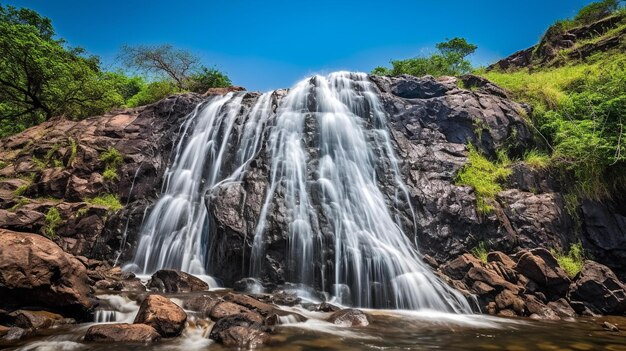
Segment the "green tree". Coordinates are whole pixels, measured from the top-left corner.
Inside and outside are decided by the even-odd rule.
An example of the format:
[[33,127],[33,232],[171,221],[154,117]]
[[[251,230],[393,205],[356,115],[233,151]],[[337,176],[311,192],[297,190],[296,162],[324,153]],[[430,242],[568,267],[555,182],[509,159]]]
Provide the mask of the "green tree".
[[220,87],[227,87],[232,85],[230,78],[225,74],[214,68],[201,67],[199,71],[189,77],[189,81],[187,84],[188,90],[199,93],[205,93],[209,88]]
[[57,115],[64,115],[74,118],[79,118],[101,113],[112,107],[123,103],[123,99],[99,68],[99,59],[94,56],[86,56],[81,48],[66,47],[63,41],[54,39],[54,32],[49,20],[40,16],[35,11],[0,6],[0,133],[4,135],[16,132]]
[[407,74],[415,76],[421,76],[429,74],[435,76],[449,75],[453,76],[469,73],[472,69],[471,63],[465,58],[475,52],[477,46],[467,42],[466,39],[457,37],[441,43],[436,44],[437,52],[427,57],[419,57],[402,60],[391,60],[392,68],[376,67],[371,73],[381,75],[390,75],[394,76],[403,74]]
[[592,23],[610,15],[618,9],[620,1],[618,0],[602,0],[604,1],[595,2],[583,7],[575,17],[574,20],[577,24],[587,24]]

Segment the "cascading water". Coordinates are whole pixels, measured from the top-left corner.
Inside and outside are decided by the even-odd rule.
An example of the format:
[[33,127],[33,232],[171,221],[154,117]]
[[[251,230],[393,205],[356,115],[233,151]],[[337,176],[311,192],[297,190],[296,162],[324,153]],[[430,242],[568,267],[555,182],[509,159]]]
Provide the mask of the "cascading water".
[[[287,279],[291,282],[326,289],[341,303],[367,307],[418,309],[424,308],[454,312],[470,312],[471,308],[464,297],[440,281],[422,261],[415,245],[404,232],[397,213],[399,204],[410,204],[408,193],[402,180],[387,127],[386,116],[374,87],[365,74],[338,72],[325,77],[317,76],[301,81],[281,99],[280,94],[268,93],[259,97],[248,112],[242,104],[243,94],[230,94],[212,100],[197,108],[183,127],[184,133],[177,147],[172,169],[168,171],[163,194],[144,225],[133,266],[136,271],[147,273],[163,268],[176,268],[195,274],[205,274],[210,231],[204,193],[226,182],[241,181],[251,160],[263,153],[269,158],[269,182],[254,234],[250,262],[250,275],[259,276],[265,253],[264,241],[268,228],[268,216],[276,198],[281,199],[288,215],[286,258]],[[329,271],[314,265],[316,259],[330,254],[333,262]],[[389,195],[380,186],[381,176],[391,180],[395,188]],[[278,100],[276,112],[272,111],[272,99]],[[232,128],[237,119],[239,128]]]

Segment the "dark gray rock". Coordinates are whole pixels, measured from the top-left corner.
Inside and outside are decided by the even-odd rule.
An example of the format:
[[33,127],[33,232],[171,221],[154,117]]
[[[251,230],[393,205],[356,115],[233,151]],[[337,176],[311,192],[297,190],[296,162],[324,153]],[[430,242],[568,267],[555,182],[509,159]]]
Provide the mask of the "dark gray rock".
[[609,268],[593,261],[586,261],[576,280],[571,284],[569,292],[569,298],[574,308],[578,313],[582,313],[587,309],[594,313],[620,315],[626,311],[626,285],[619,280]]
[[153,274],[147,287],[161,292],[170,293],[179,293],[204,291],[209,289],[209,285],[200,279],[189,274],[178,270],[160,270]]

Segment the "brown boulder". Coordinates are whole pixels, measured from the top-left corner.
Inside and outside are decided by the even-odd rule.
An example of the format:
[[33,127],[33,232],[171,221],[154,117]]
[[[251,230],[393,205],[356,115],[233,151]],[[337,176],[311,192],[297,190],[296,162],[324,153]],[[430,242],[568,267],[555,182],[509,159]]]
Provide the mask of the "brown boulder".
[[187,273],[177,270],[160,270],[152,275],[148,288],[153,288],[161,292],[170,293],[178,293],[187,292],[204,291],[209,289],[209,285],[207,283],[196,277]]
[[214,320],[220,320],[220,319],[236,315],[245,315],[249,319],[254,322],[261,323],[263,319],[260,314],[256,313],[245,307],[228,301],[224,301],[216,304],[211,310],[209,314],[209,317]]
[[329,322],[340,326],[347,327],[363,327],[369,325],[370,321],[368,315],[362,311],[357,309],[346,309],[335,312],[331,315],[328,320]]
[[585,263],[575,282],[570,287],[569,294],[569,298],[577,312],[582,313],[585,307],[594,313],[607,314],[621,314],[626,311],[626,285],[619,280],[609,268],[593,261],[588,260]]
[[0,301],[0,305],[9,307],[38,306],[46,309],[63,311],[64,314],[81,320],[91,319],[91,311],[93,304],[89,297],[91,293],[85,266],[74,257],[64,252],[58,245],[42,236],[35,234],[14,232],[0,229],[0,293],[3,297]]
[[224,300],[231,302],[255,311],[259,313],[264,316],[268,315],[274,311],[274,307],[271,305],[260,301],[250,296],[241,294],[231,294],[224,296]]
[[89,341],[116,342],[129,342],[144,343],[158,341],[161,337],[157,331],[151,326],[144,324],[132,324],[120,323],[118,324],[108,324],[94,325],[87,330],[84,340]]
[[510,309],[514,311],[518,315],[523,315],[525,308],[525,304],[523,300],[518,296],[517,296],[507,289],[498,294],[495,299],[496,305],[499,310]]
[[139,323],[146,324],[153,327],[162,337],[174,337],[180,335],[185,327],[187,316],[184,310],[165,297],[160,295],[153,294],[148,296],[142,303],[135,319],[133,323]]
[[26,329],[43,329],[52,327],[52,326],[64,323],[66,321],[63,316],[53,313],[45,311],[39,311],[19,310],[11,313],[10,315],[13,319],[13,324],[18,327]]
[[466,253],[444,264],[441,268],[444,273],[451,278],[457,280],[462,280],[471,268],[477,267],[481,267],[481,261],[472,255],[467,253]]
[[487,256],[487,262],[498,262],[502,263],[505,267],[513,269],[515,266],[515,261],[512,259],[507,255],[499,251],[493,251],[495,252],[490,252]]
[[541,248],[529,251],[522,254],[515,267],[515,271],[529,278],[553,295],[562,296],[567,290],[571,281],[565,272],[560,266],[552,254],[547,250]]
[[209,337],[217,342],[221,343],[228,346],[236,346],[242,348],[249,348],[267,343],[271,340],[268,334],[269,330],[260,323],[250,319],[248,314],[240,314],[226,317],[218,320],[213,327],[210,333]]

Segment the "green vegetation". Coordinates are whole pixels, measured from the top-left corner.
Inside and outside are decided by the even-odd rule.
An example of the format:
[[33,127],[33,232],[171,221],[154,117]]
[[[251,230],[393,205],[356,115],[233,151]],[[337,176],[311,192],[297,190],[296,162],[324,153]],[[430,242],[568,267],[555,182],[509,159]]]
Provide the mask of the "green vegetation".
[[469,161],[459,172],[455,183],[458,185],[465,185],[473,187],[475,191],[477,204],[476,203],[478,213],[488,213],[492,211],[494,207],[488,202],[495,201],[495,197],[502,189],[500,182],[506,179],[512,173],[508,166],[510,162],[503,152],[499,154],[499,160],[493,163],[484,156],[473,146],[469,144]]
[[44,219],[45,223],[43,230],[44,235],[48,238],[52,240],[52,239],[56,238],[56,229],[60,224],[62,219],[60,214],[58,210],[54,207],[50,207],[50,208],[46,214]]
[[76,213],[77,218],[80,218],[84,216],[88,213],[89,209],[89,207],[83,207],[79,209],[78,209]]
[[523,162],[531,168],[537,170],[545,169],[549,166],[550,160],[550,156],[540,151],[534,149],[525,153]]
[[106,151],[101,154],[99,158],[105,165],[105,169],[103,173],[103,179],[110,181],[118,179],[117,171],[119,167],[123,162],[123,157],[121,153],[116,149],[110,146]]
[[77,154],[78,149],[78,145],[75,139],[71,137],[68,137],[68,141],[70,148],[71,153],[67,163],[67,166],[71,166]]
[[[141,46],[137,48],[148,54],[155,54],[145,49],[159,49],[160,57],[144,56],[142,60],[135,60],[132,68],[147,68],[145,64],[152,57],[152,63],[162,59],[165,65],[141,70],[146,74],[142,76],[129,76],[122,70],[108,71],[104,70],[97,56],[89,55],[81,48],[68,45],[65,40],[58,38],[50,20],[29,9],[0,5],[0,137],[11,135],[56,116],[62,115],[75,120],[100,114],[117,107],[132,107],[152,103],[168,95],[188,91],[202,92],[211,87],[227,86],[231,84],[228,77],[216,69],[209,69],[199,64],[199,60],[190,53],[165,45],[154,47]],[[174,75],[166,74],[175,71]]]
[[10,208],[9,209],[10,212],[14,212],[25,205],[30,203],[30,199],[24,197],[20,197],[12,207]]
[[487,263],[487,257],[489,252],[485,243],[485,242],[482,241],[478,243],[478,245],[471,250],[472,255],[479,259],[480,260],[485,263]]
[[431,75],[436,76],[454,76],[469,73],[472,69],[470,62],[465,58],[475,52],[477,46],[469,43],[463,38],[454,38],[450,40],[436,44],[437,52],[427,57],[418,57],[402,60],[391,60],[392,68],[376,67],[371,73],[378,75],[386,75],[395,76],[403,74],[407,74],[415,76]]
[[581,270],[584,264],[585,256],[583,248],[581,243],[577,243],[570,246],[569,252],[565,253],[561,251],[551,250],[552,253],[555,257],[560,265],[570,277],[576,276]]
[[2,161],[0,161],[0,169],[1,169],[5,168],[8,164],[6,162]]
[[577,42],[574,48],[565,49],[558,53],[559,65],[534,63],[533,68],[522,68],[506,72],[499,71],[477,72],[495,83],[509,90],[514,99],[529,103],[533,109],[530,125],[537,135],[543,150],[536,150],[526,156],[527,163],[535,168],[549,164],[556,169],[568,186],[569,194],[565,194],[566,206],[571,215],[577,213],[576,207],[583,198],[599,200],[608,199],[626,190],[626,130],[625,125],[626,105],[626,42],[622,39],[620,46],[608,51],[601,51],[582,59],[573,59],[562,53],[576,50],[579,46],[620,35],[626,26],[626,11],[620,8],[618,1],[609,0],[593,3],[582,9],[575,18],[559,22],[547,30],[542,43],[558,29],[562,31],[578,26],[588,24],[614,14],[621,16],[621,20],[608,32]]
[[85,199],[84,201],[89,204],[107,207],[111,211],[117,211],[123,208],[123,207],[118,197],[112,194],[105,194],[89,199]]

